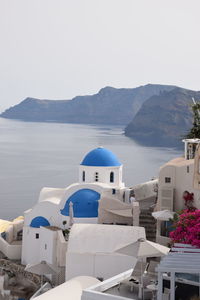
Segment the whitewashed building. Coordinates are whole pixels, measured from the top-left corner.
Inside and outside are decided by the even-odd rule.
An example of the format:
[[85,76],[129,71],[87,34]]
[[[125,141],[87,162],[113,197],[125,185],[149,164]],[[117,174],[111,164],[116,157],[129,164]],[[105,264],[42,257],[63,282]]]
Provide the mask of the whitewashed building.
[[33,264],[44,260],[63,269],[65,265],[67,241],[63,234],[63,230],[70,228],[73,223],[84,223],[91,224],[100,223],[109,224],[138,225],[139,221],[139,207],[136,202],[130,203],[131,189],[126,188],[122,180],[122,165],[114,154],[109,150],[100,147],[89,152],[84,158],[79,167],[79,181],[63,189],[53,188],[43,188],[40,193],[39,199],[33,208],[25,212],[24,220],[22,250],[22,264]]
[[[187,139],[183,141],[185,146],[184,149],[184,156],[176,158],[171,160],[165,164],[160,168],[158,182],[158,200],[157,202],[156,211],[162,211],[166,210],[170,212],[178,212],[185,208],[186,208],[184,197],[185,191],[193,201],[189,201],[188,205],[192,205],[199,209],[200,209],[200,163],[199,165],[200,157],[200,139]],[[169,233],[172,228],[170,223],[169,218],[165,218],[161,217],[157,222],[157,242],[166,245],[169,241]]]
[[71,229],[67,252],[66,253],[66,262],[67,266],[66,271],[66,281],[74,277],[83,275],[95,277],[104,280],[125,271],[131,267],[134,267],[137,261],[136,257],[121,254],[116,251],[122,247],[135,242],[141,239],[146,239],[145,230],[143,227],[133,226],[108,225],[100,224],[74,224]]

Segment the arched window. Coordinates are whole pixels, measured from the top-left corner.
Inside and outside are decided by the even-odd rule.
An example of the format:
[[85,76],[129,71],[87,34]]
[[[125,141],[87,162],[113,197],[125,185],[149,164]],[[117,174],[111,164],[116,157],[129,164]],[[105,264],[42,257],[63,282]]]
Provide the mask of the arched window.
[[97,172],[95,172],[95,181],[98,182],[99,180],[99,173]]
[[83,171],[82,174],[82,181],[85,182],[85,171]]
[[113,183],[114,181],[114,172],[110,172],[110,182]]

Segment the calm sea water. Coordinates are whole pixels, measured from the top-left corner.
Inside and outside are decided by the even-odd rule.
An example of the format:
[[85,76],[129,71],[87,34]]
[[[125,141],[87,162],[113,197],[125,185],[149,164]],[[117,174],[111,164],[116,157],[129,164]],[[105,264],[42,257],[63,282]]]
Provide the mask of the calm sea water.
[[172,158],[180,155],[180,151],[168,148],[153,148],[140,146],[137,143],[123,135],[123,131],[122,127],[81,125],[69,124],[45,123],[29,123],[18,121],[8,120],[0,118],[0,218],[11,219],[19,215],[23,214],[23,211],[33,206],[38,199],[39,193],[42,187],[65,187],[72,183],[77,182],[78,178],[78,166],[87,152],[96,147],[101,146],[108,148],[116,154],[124,166],[123,171],[123,178],[126,186],[132,186],[138,183],[145,182],[158,174],[159,167],[168,160]]

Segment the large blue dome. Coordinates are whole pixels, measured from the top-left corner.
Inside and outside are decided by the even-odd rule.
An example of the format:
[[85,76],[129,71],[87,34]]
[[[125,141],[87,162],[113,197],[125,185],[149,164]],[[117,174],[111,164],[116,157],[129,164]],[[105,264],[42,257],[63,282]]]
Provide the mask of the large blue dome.
[[99,147],[91,151],[86,155],[81,164],[81,165],[90,166],[111,167],[116,166],[120,166],[121,164],[115,155],[110,150],[103,148]]
[[39,228],[41,226],[50,226],[50,225],[49,221],[45,218],[41,216],[38,216],[33,219],[32,220],[30,224],[31,227]]
[[100,198],[100,194],[97,192],[93,190],[89,189],[81,189],[76,192],[70,196],[66,202],[64,207],[61,211],[61,215],[69,216],[70,212],[69,205],[71,201],[73,204],[73,213],[74,217],[81,218],[90,218],[97,217],[98,215],[98,201]]

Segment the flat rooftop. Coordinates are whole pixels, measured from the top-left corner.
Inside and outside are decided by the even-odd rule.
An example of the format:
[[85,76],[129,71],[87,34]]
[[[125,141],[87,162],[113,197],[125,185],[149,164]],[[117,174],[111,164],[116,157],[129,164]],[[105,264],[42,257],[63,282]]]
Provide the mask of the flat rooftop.
[[[146,300],[148,299],[151,300],[153,295],[151,290],[145,288],[143,291],[139,282],[140,280],[134,280],[131,276],[133,269],[124,272],[104,281],[94,286],[83,291],[83,295],[82,300],[89,299],[98,299],[100,293],[102,294],[101,299],[107,300],[109,300],[112,294],[114,300],[116,295],[116,299],[132,299],[137,300],[142,298],[142,293],[144,293],[145,297]],[[141,278],[140,275],[139,278]]]
[[164,165],[163,167],[168,165],[175,166],[184,166],[194,164],[194,159],[186,159],[183,157],[179,157],[174,159],[173,159],[169,161],[165,164]]

